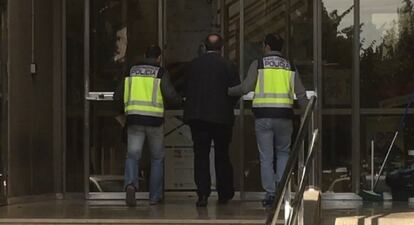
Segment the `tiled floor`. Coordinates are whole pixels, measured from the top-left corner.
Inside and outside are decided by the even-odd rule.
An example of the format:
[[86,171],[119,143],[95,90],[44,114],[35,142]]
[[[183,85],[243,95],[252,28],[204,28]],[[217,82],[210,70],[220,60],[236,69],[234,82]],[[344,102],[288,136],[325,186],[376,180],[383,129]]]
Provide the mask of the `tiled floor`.
[[199,208],[195,207],[195,199],[181,199],[177,198],[166,200],[165,204],[154,206],[150,206],[147,201],[139,201],[137,207],[132,208],[126,207],[123,201],[105,201],[101,200],[97,201],[70,200],[60,201],[50,201],[11,205],[0,208],[0,224],[10,223],[14,221],[18,221],[23,222],[28,219],[42,223],[57,221],[59,219],[67,222],[74,221],[85,223],[92,221],[99,222],[122,221],[126,223],[148,223],[152,220],[165,223],[170,222],[178,223],[185,220],[192,221],[196,224],[207,224],[211,223],[218,224],[263,224],[266,214],[265,210],[258,201],[241,201],[235,200],[226,205],[218,205],[216,200],[209,198],[209,203],[207,208]]
[[[194,206],[195,198],[176,197],[167,199],[164,204],[156,206],[150,206],[147,201],[139,201],[137,207],[133,208],[126,207],[123,201],[109,201],[105,200],[87,201],[79,200],[49,201],[12,205],[0,207],[0,224],[34,224],[78,224],[263,224],[267,213],[261,206],[259,201],[245,201],[235,200],[226,205],[218,205],[216,199],[211,198],[207,208],[198,208]],[[414,225],[414,205],[406,202],[370,202],[335,200],[323,200],[322,205],[322,225]]]
[[323,201],[322,206],[323,209],[322,216],[323,225],[388,225],[414,225],[414,204],[406,202],[393,202],[389,201],[379,202],[344,201],[343,201],[334,200],[336,201]]

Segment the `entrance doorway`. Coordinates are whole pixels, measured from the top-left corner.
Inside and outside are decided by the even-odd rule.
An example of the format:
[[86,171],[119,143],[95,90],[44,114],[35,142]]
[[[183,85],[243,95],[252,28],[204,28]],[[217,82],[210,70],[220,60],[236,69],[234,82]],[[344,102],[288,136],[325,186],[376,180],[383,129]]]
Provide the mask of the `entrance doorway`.
[[[313,1],[309,0],[288,1],[282,0],[238,1],[216,0],[86,0],[80,3],[74,0],[66,0],[67,28],[67,123],[66,192],[84,192],[87,199],[114,199],[123,198],[123,176],[126,151],[125,134],[117,119],[120,112],[111,100],[113,92],[127,74],[129,66],[141,60],[148,45],[157,43],[163,50],[162,65],[170,72],[174,84],[182,76],[184,66],[202,52],[201,44],[208,33],[221,33],[226,40],[223,55],[231,60],[238,66],[241,79],[243,79],[251,61],[261,55],[264,34],[276,32],[282,35],[286,41],[284,53],[300,70],[306,89],[314,91],[314,59],[313,48],[314,44],[313,27]],[[260,183],[260,169],[254,131],[254,124],[250,102],[243,102],[235,109],[236,119],[230,153],[234,165],[235,188],[243,199],[262,191]],[[166,114],[165,131],[166,160],[165,165],[165,191],[170,192],[194,191],[195,187],[193,182],[192,157],[192,143],[189,129],[182,123],[182,107],[167,108]],[[149,163],[148,151],[144,149],[140,167],[140,191],[137,198],[146,198],[148,193]],[[298,125],[299,115],[295,120]]]

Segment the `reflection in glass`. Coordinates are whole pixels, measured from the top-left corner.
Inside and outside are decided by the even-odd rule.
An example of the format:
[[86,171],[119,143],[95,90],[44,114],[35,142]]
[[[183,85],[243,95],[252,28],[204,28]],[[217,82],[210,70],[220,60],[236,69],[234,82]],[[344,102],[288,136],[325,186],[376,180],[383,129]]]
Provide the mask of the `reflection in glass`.
[[[90,91],[113,91],[128,73],[129,67],[139,62],[143,58],[145,49],[151,44],[158,44],[157,1],[143,0],[114,1],[110,0],[92,0],[91,17],[91,62]],[[123,192],[122,184],[126,151],[126,138],[125,131],[115,118],[122,111],[116,108],[115,104],[109,100],[104,102],[91,102],[90,130],[90,180],[100,192]],[[147,182],[149,178],[149,154],[145,145],[140,165],[140,191],[148,191]]]
[[361,95],[361,101],[362,107],[402,107],[406,102],[406,96],[414,90],[414,81],[413,77],[414,67],[413,61],[414,55],[413,43],[414,37],[413,22],[414,24],[414,12],[412,0],[366,0],[361,2],[361,48],[360,53]]
[[[123,4],[127,4],[127,1],[96,0],[91,2],[91,42],[91,62],[90,85],[90,91],[113,91],[119,82],[121,82],[126,74],[127,68],[125,57],[127,40],[126,34],[127,26],[126,20],[127,14]],[[122,139],[122,128],[114,118],[119,113],[112,102],[96,102],[92,101],[90,104],[90,163],[89,167],[90,171],[90,180],[96,180],[97,176],[108,175],[122,175],[125,156],[125,146]],[[103,191],[98,182],[98,191]]]
[[[363,116],[361,120],[361,130],[363,135],[361,138],[362,141],[361,146],[361,157],[362,184],[366,189],[370,189],[371,173],[371,158],[373,155],[374,168],[374,175],[380,170],[381,165],[390,145],[395,132],[400,124],[401,116],[385,116],[379,115],[381,116]],[[410,168],[414,163],[414,156],[410,155],[409,151],[414,149],[414,142],[413,138],[414,132],[414,128],[408,124],[413,124],[414,120],[414,117],[411,115],[406,117],[405,125],[406,123],[408,125],[401,131],[392,148],[388,162],[385,167],[383,176],[390,172],[399,169]],[[383,179],[381,179],[376,190],[381,192],[384,191],[389,191],[389,188],[385,184]],[[372,145],[374,149],[372,156]]]
[[350,110],[347,116],[336,115],[343,109],[351,109],[351,88],[353,47],[353,12],[353,0],[327,0],[323,2],[322,27],[322,62],[323,76],[322,75],[323,88],[322,105],[323,109],[333,109],[331,115],[327,116],[323,116],[323,128],[322,165],[323,169],[322,180],[322,187],[323,191],[336,192],[351,192],[351,177],[350,175],[352,167],[351,158],[351,133],[346,131],[351,130]]
[[322,49],[323,71],[323,100],[322,98],[323,107],[328,108],[350,108],[351,102],[351,88],[352,66],[352,60],[353,26],[353,0],[327,0],[323,2],[324,9],[323,11],[322,32]]
[[313,63],[313,19],[313,0],[298,0],[296,1],[290,1],[289,10],[289,21],[290,27],[288,27],[290,34],[286,43],[287,47],[286,51],[289,58],[298,71],[303,84],[306,90],[315,90],[314,84]]
[[[90,85],[90,91],[113,91],[126,75],[129,65],[139,62],[143,57],[146,47],[151,44],[158,44],[158,1],[148,0],[91,0],[90,27],[91,35],[90,48],[91,52]],[[79,0],[67,0],[66,4],[67,10],[67,88],[67,123],[66,186],[68,192],[81,192],[83,188],[84,165],[83,158],[84,92],[83,57],[84,2]],[[90,113],[90,172],[91,191],[116,191],[113,187],[102,188],[106,183],[101,182],[112,182],[113,175],[122,176],[125,157],[125,139],[122,128],[114,118],[119,112],[112,102],[91,102]],[[145,182],[149,174],[148,157],[144,153],[140,181]],[[95,180],[99,177],[98,188],[91,180]],[[142,185],[144,192],[147,185]]]
[[351,155],[351,131],[351,116],[336,115],[323,116],[323,129],[322,163],[323,161],[322,170],[322,192],[352,192],[351,177],[352,164]]
[[117,175],[109,176],[108,175],[104,176],[94,175],[96,176],[91,176],[89,179],[90,192],[123,192],[124,190],[124,177],[122,176],[115,176]]
[[166,26],[165,37],[166,41],[165,58],[165,65],[171,76],[173,83],[177,84],[184,73],[184,69],[186,64],[203,53],[203,43],[208,33],[220,33],[220,27],[219,20],[220,16],[219,11],[219,0],[209,1],[203,1],[195,0],[191,1],[183,0],[175,0],[173,1],[166,1]]

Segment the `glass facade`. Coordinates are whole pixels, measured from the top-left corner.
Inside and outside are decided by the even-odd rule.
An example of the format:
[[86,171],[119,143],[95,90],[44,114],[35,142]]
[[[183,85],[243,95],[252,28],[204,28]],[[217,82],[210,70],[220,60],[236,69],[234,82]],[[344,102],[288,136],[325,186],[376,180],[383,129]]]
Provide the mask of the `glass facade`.
[[[284,47],[282,53],[297,69],[306,89],[309,90],[314,90],[313,77],[313,41],[312,24],[313,18],[312,1],[306,0],[289,1],[277,0],[265,0],[261,1],[244,1],[244,62],[242,78],[244,78],[250,66],[251,62],[257,59],[263,55],[263,41],[266,34],[273,33],[277,33],[283,37],[285,41]],[[256,142],[255,132],[254,117],[251,111],[251,101],[245,101],[244,132],[244,137],[243,141],[244,147],[244,179],[245,191],[250,192],[255,192],[262,191],[260,179],[260,168],[259,153]],[[295,125],[298,126],[300,121],[299,114],[295,119]]]
[[[322,148],[323,174],[322,190],[330,192],[351,192],[360,181],[361,188],[369,189],[371,177],[371,165],[373,160],[374,175],[378,172],[395,132],[399,128],[400,121],[414,88],[411,72],[412,63],[410,63],[412,52],[410,41],[412,37],[413,4],[411,0],[403,1],[386,1],[360,0],[358,7],[359,12],[356,16],[354,1],[331,1],[323,1],[322,16],[322,40],[323,94],[322,99],[323,113],[323,144]],[[405,121],[405,126],[392,149],[390,161],[385,167],[386,171],[409,167],[412,163],[412,157],[408,154],[412,147],[410,139],[405,138],[411,135],[412,129],[409,123],[413,111],[408,111],[408,115]],[[353,103],[352,98],[354,94],[352,84],[353,77],[359,77],[359,104]],[[358,19],[360,32],[359,40],[355,40],[355,15]],[[353,135],[355,126],[359,128],[359,143],[353,144]],[[357,175],[352,181],[352,171],[360,171],[361,176]],[[360,123],[353,124],[352,116],[359,117]],[[357,115],[353,115],[355,107],[361,112]],[[355,59],[359,60],[359,65],[355,69]],[[387,188],[380,182],[379,189]],[[356,147],[359,151],[352,151]],[[360,50],[355,53],[354,49]]]
[[[360,56],[360,77],[361,93],[360,97],[362,110],[361,125],[361,171],[366,184],[370,179],[372,157],[374,162],[374,170],[378,171],[395,133],[399,129],[401,130],[392,149],[389,160],[385,168],[386,172],[413,166],[413,156],[408,153],[413,147],[412,137],[413,133],[412,110],[403,122],[404,128],[400,129],[402,116],[414,90],[414,81],[413,77],[414,67],[412,61],[414,54],[412,43],[414,36],[413,26],[414,22],[414,6],[412,0],[400,0],[380,1],[367,0],[361,1],[360,10],[360,20],[361,32],[359,58]],[[379,188],[386,189],[387,187],[381,183]],[[371,150],[373,145],[373,153]]]
[[[89,40],[90,57],[89,92],[113,91],[126,73],[128,66],[141,60],[146,47],[150,44],[159,44],[164,50],[163,64],[171,74],[174,84],[178,86],[183,66],[203,51],[200,44],[208,33],[215,32],[222,33],[226,40],[223,54],[239,66],[241,78],[244,78],[250,63],[262,55],[262,41],[265,34],[276,31],[286,39],[283,54],[296,66],[307,90],[316,90],[319,96],[321,127],[321,187],[323,192],[352,192],[360,183],[365,189],[370,181],[371,157],[375,158],[374,169],[378,171],[392,137],[397,128],[414,86],[412,57],[414,53],[412,47],[414,16],[413,2],[409,0],[322,0],[318,2],[310,0],[246,0],[242,1],[218,0],[212,1],[190,0],[91,0],[89,15]],[[89,165],[90,181],[90,191],[116,191],[116,180],[122,179],[125,147],[121,128],[115,118],[118,114],[110,101],[91,101],[89,112],[89,161],[84,163],[85,81],[83,72],[84,62],[84,0],[66,0],[66,58],[67,68],[66,87],[67,91],[66,122],[66,192],[82,192],[84,185],[84,165]],[[254,120],[249,102],[244,102],[237,114],[231,153],[235,169],[237,191],[261,192],[258,152],[254,132]],[[191,155],[185,154],[191,142],[187,128],[182,126],[181,107],[168,109],[166,127],[166,146],[170,151],[166,162],[180,163],[177,158],[191,160]],[[403,131],[397,140],[390,163],[386,167],[387,171],[412,165],[414,159],[407,153],[414,149],[412,121],[413,110],[409,110]],[[168,190],[186,190],[194,188],[184,180],[178,182],[168,180]],[[148,155],[144,155],[141,174],[144,184],[148,173]],[[359,78],[359,95],[353,88],[354,78]],[[97,182],[108,184],[109,188],[99,189]],[[362,177],[352,176],[352,171],[360,171]],[[357,143],[353,135],[356,131],[359,135]],[[355,37],[356,29],[360,29],[359,37]],[[354,102],[353,97],[359,99],[360,104]],[[373,156],[371,152],[372,140],[374,148]],[[142,185],[144,192],[147,185]],[[107,180],[100,181],[106,176]]]
[[354,4],[353,0],[323,0],[322,20],[322,93],[323,93],[321,101],[322,107],[322,141],[322,191],[347,192],[352,191],[351,184],[352,156],[351,151],[352,147],[351,134],[348,130],[351,130],[351,95],[352,89],[351,84],[353,73],[352,67],[353,53],[353,28]]
[[367,108],[390,108],[399,107],[403,105],[407,95],[413,92],[414,88],[414,83],[413,76],[414,68],[412,61],[414,54],[412,46],[412,41],[414,37],[413,28],[414,18],[413,5],[412,1],[388,0],[375,1],[371,0],[361,1],[361,40],[360,59],[361,89],[361,106]]

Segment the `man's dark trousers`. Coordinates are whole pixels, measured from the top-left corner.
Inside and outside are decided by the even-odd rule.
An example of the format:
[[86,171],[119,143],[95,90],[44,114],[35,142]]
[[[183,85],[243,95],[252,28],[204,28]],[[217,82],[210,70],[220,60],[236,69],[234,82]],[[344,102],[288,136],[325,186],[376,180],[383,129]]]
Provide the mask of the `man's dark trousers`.
[[203,196],[208,197],[211,192],[210,162],[209,158],[212,141],[214,142],[215,167],[216,175],[216,187],[218,194],[220,200],[230,200],[234,195],[233,172],[233,168],[229,156],[229,146],[232,136],[232,125],[228,124],[223,124],[194,120],[189,123],[191,130],[194,147],[194,173],[198,196],[201,197]]

